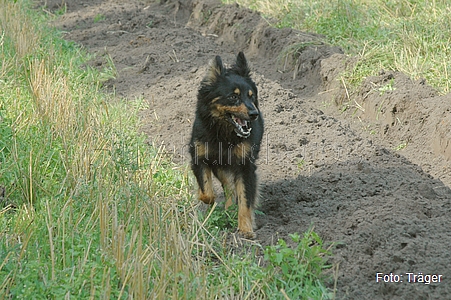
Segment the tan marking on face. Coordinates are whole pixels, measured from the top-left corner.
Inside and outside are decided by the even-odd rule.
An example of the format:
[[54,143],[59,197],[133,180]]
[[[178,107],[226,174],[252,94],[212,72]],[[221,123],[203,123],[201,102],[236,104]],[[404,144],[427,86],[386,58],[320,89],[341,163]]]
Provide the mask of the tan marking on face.
[[248,110],[244,104],[242,104],[238,106],[228,106],[217,104],[216,104],[214,109],[216,110],[218,114],[216,115],[213,112],[212,115],[215,116],[223,115],[227,113],[236,114],[247,115],[248,111]]
[[240,89],[238,88],[237,87],[234,91],[235,94],[240,95],[241,93]]
[[254,222],[254,213],[253,208],[248,206],[246,197],[245,192],[245,186],[243,181],[244,180],[240,179],[235,182],[236,190],[238,198],[238,226],[239,234],[246,238],[250,238],[251,239],[255,238],[255,233],[253,232]]
[[250,98],[251,96],[252,98],[253,93],[252,90],[249,90],[248,94]]
[[212,104],[216,102],[221,98],[219,97],[214,98],[211,102]]

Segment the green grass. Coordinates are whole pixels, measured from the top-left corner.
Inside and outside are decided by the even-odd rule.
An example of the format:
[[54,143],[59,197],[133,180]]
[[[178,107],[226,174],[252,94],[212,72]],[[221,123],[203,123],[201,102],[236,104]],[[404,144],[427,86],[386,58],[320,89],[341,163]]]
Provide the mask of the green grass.
[[[281,242],[277,247],[264,249],[255,243],[236,254],[226,244],[226,232],[236,229],[236,209],[226,213],[217,206],[203,213],[193,195],[194,186],[188,167],[176,165],[164,158],[160,149],[147,145],[145,136],[139,132],[138,112],[146,106],[144,99],[119,100],[101,92],[102,82],[117,75],[112,60],[106,56],[107,67],[101,71],[88,67],[89,56],[76,45],[62,39],[56,31],[48,28],[46,16],[29,9],[25,2],[0,0],[0,189],[7,191],[0,201],[0,299],[217,299],[221,297],[247,299],[280,299],[304,297],[316,299],[328,298],[331,294],[324,286],[325,259],[329,254],[323,247],[321,240],[311,231],[303,239],[293,240],[293,248]],[[262,251],[268,253],[265,260],[260,260]]]
[[97,14],[94,18],[94,23],[97,23],[101,21],[103,21],[107,18],[105,16],[101,14]]
[[360,58],[358,64],[346,76],[349,82],[356,86],[366,76],[378,74],[380,69],[401,71],[414,79],[424,78],[433,86],[443,93],[449,92],[451,85],[449,56],[451,56],[451,50],[449,46],[451,39],[451,8],[449,1],[443,0],[430,1],[426,0],[397,0],[393,1],[371,0],[345,0],[341,1],[311,0],[300,1],[293,0],[224,0],[225,3],[237,3],[262,12],[264,16],[273,18],[277,20],[273,25],[279,27],[290,27],[305,31],[315,32],[324,35],[327,42],[341,47],[346,53]]

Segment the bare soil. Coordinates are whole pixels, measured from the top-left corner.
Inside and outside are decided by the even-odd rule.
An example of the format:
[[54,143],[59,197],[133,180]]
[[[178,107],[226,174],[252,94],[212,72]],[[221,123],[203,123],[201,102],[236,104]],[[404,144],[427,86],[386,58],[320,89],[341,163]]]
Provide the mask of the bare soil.
[[[106,67],[109,56],[117,67],[118,77],[105,83],[105,88],[122,100],[142,98],[149,108],[142,111],[143,130],[156,145],[163,143],[179,164],[188,164],[187,146],[194,114],[197,89],[210,59],[219,54],[225,62],[233,62],[238,51],[244,51],[252,67],[254,79],[259,89],[261,108],[265,118],[266,130],[259,165],[261,191],[260,210],[265,214],[257,216],[257,239],[263,245],[268,245],[295,232],[303,233],[311,226],[327,243],[338,242],[329,263],[338,264],[336,299],[451,299],[451,111],[451,95],[441,96],[423,80],[413,81],[401,73],[381,70],[377,76],[366,78],[356,93],[350,93],[339,74],[355,64],[358,59],[344,55],[340,49],[325,44],[319,35],[292,30],[271,28],[259,14],[234,5],[224,6],[217,0],[163,0],[159,1],[117,0],[66,1],[50,0],[42,3],[47,11],[53,12],[65,5],[68,11],[54,22],[55,26],[65,32],[64,38],[78,42],[95,55],[91,63],[96,68]],[[440,282],[430,284],[409,282],[409,273],[421,273],[442,275]],[[378,273],[402,275],[401,282],[376,282]],[[348,103],[348,109],[343,112],[343,103]]]

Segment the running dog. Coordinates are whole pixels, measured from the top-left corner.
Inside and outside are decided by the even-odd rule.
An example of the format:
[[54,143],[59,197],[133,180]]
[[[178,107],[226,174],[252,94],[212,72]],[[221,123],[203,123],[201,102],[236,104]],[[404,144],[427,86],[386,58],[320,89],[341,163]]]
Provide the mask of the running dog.
[[245,55],[241,51],[237,56],[235,64],[230,67],[225,67],[220,56],[216,56],[209,65],[207,73],[199,86],[197,108],[190,142],[191,166],[199,187],[198,191],[199,199],[207,204],[214,204],[215,198],[212,183],[212,173],[221,182],[226,200],[225,206],[226,210],[232,203],[233,199],[237,199],[238,207],[238,232],[242,237],[251,239],[255,238],[254,228],[254,210],[258,201],[258,187],[255,162],[258,157],[264,128],[263,118],[259,109],[257,88],[250,76],[250,71]]

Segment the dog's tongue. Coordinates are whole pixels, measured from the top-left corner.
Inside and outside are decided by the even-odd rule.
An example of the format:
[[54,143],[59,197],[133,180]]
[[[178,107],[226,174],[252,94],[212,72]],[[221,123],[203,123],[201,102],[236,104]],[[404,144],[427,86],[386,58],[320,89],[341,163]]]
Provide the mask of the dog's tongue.
[[247,122],[239,118],[236,118],[235,120],[237,123],[238,124],[241,126],[246,126],[247,124]]

